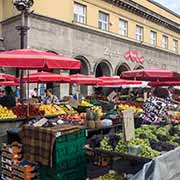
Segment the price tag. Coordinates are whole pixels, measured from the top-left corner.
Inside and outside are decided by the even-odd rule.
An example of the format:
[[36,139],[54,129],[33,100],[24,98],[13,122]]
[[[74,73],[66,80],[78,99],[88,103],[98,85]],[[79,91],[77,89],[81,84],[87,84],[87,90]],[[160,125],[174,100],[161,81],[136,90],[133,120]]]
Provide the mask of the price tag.
[[123,112],[123,125],[124,135],[125,141],[130,141],[130,140],[135,138],[135,134],[134,119],[134,113],[132,111],[128,110],[124,111]]

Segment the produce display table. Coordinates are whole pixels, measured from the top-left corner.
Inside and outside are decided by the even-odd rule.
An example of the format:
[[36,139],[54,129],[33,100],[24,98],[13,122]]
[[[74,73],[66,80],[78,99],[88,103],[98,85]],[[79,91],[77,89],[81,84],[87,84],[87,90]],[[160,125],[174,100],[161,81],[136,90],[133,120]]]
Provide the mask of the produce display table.
[[[91,148],[87,145],[86,144],[85,149],[86,151],[90,161],[90,163],[93,162],[97,165],[102,167],[103,166],[105,165],[106,168],[110,167],[110,169],[112,169],[116,171],[116,172],[130,174],[135,174],[140,170],[141,170],[144,164],[151,161],[152,159],[141,157],[125,154],[113,152],[106,151],[96,148]],[[103,174],[104,173],[100,174],[103,175]]]

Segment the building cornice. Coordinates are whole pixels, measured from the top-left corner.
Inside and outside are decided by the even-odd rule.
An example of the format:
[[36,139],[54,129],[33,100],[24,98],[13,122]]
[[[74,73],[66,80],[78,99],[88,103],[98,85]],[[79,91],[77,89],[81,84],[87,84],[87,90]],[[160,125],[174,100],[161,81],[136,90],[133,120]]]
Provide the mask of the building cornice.
[[180,33],[180,24],[177,23],[149,9],[131,0],[103,0],[114,5],[125,10],[137,15],[146,19],[150,21],[165,27],[175,32]]

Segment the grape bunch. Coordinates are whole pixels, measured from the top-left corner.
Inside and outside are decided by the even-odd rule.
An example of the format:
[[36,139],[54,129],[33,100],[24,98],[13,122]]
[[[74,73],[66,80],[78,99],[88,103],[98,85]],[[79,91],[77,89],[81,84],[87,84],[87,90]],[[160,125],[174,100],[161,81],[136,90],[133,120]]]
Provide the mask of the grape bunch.
[[107,151],[113,151],[113,149],[111,145],[110,146],[109,138],[105,136],[100,143],[100,149]]

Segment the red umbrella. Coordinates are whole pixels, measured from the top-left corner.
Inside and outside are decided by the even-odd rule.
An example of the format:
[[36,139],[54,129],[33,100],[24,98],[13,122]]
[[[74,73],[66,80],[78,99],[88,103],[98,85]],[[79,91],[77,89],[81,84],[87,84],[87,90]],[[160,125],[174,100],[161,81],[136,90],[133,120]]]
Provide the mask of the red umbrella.
[[25,69],[80,69],[80,61],[78,60],[73,59],[65,57],[62,55],[57,54],[50,52],[46,52],[30,49],[18,49],[16,50],[0,52],[0,66],[11,67],[15,67]]
[[95,76],[80,74],[75,74],[70,76],[71,82],[72,83],[80,84],[89,85],[95,85],[99,82],[100,82],[102,81],[98,78],[95,77]]
[[0,73],[0,80],[7,81],[12,81],[16,79],[16,77],[15,76],[3,73]]
[[13,81],[2,81],[1,83],[0,81],[0,86],[18,86],[21,85],[17,82]]
[[29,79],[27,75],[22,79],[26,82],[33,83],[41,83],[45,82],[43,83],[54,82],[62,82],[67,83],[65,82],[70,82],[70,78],[66,76],[62,76],[64,75],[48,72],[39,72],[35,73],[29,74]]
[[132,81],[118,78],[112,77],[103,76],[98,78],[102,79],[102,82],[98,83],[98,86],[119,86],[132,84],[133,85],[138,85],[143,83],[140,81]]
[[178,77],[178,73],[177,73],[170,71],[157,68],[150,68],[146,69],[142,69],[130,71],[122,72],[120,76],[121,76],[121,78],[127,79],[131,79],[132,81],[132,79],[148,81],[155,81],[160,80],[158,81],[167,80],[175,80],[180,77]]
[[159,82],[151,82],[147,84],[150,86],[156,87],[161,86],[180,86],[180,81],[163,81]]

